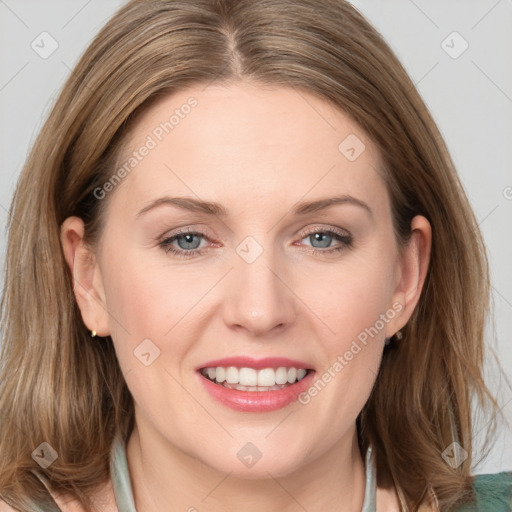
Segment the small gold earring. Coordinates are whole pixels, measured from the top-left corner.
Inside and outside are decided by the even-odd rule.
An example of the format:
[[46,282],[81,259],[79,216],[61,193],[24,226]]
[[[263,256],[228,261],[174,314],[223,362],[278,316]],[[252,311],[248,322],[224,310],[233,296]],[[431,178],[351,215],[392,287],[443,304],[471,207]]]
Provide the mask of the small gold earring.
[[96,337],[97,335],[96,331],[94,330],[92,330],[91,333],[91,337]]

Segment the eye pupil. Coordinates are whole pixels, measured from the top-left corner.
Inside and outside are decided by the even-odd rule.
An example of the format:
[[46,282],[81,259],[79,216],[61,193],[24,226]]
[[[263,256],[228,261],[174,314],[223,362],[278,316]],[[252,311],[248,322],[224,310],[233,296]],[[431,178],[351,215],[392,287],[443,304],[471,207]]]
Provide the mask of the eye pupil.
[[[180,248],[186,250],[195,249],[199,247],[200,243],[200,239],[197,235],[193,234],[184,234],[177,238],[177,242]],[[193,239],[195,238],[196,240]]]
[[[312,235],[311,236],[311,242],[313,247],[325,248],[330,246],[333,237],[330,235],[326,233],[316,233]],[[312,242],[319,242],[320,244],[321,245],[316,245]]]

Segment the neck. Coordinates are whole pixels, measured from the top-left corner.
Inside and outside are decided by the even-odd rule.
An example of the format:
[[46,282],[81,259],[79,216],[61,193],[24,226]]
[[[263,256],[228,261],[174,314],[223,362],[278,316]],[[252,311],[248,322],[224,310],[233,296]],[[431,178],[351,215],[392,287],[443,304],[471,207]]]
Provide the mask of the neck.
[[312,462],[304,464],[285,475],[276,477],[268,473],[268,478],[256,479],[239,478],[230,473],[223,473],[184,452],[167,440],[149,429],[141,428],[136,425],[127,443],[127,458],[137,512],[147,512],[155,510],[201,512],[206,509],[211,510],[257,512],[264,510],[278,510],[282,512],[294,512],[300,509],[310,512],[360,512],[362,507],[365,487],[365,473],[364,464],[359,450],[355,428],[327,452]]

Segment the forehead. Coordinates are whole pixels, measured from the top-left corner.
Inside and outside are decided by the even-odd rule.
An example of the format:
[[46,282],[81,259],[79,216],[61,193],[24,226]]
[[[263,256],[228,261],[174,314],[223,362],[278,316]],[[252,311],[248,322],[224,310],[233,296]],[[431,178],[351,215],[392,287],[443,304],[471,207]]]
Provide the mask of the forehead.
[[228,85],[195,86],[161,98],[142,114],[131,131],[117,167],[125,167],[128,172],[121,185],[125,206],[150,200],[157,193],[188,194],[221,201],[229,191],[229,201],[239,199],[242,206],[253,197],[272,199],[277,195],[283,199],[335,190],[343,193],[365,195],[382,191],[383,183],[378,173],[380,158],[375,145],[358,125],[342,111],[310,93],[289,87],[236,83]]

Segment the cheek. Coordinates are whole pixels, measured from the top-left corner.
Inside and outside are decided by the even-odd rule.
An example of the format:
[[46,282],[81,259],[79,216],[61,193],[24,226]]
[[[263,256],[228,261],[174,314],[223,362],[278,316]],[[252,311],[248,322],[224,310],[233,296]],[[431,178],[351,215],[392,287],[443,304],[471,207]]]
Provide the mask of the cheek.
[[[309,298],[311,309],[318,312],[328,327],[331,335],[326,337],[329,346],[338,349],[343,349],[352,340],[371,329],[374,337],[382,338],[385,334],[385,329],[382,323],[381,315],[386,314],[394,288],[394,267],[386,261],[384,255],[380,260],[369,255],[366,259],[359,255],[349,258],[335,269],[326,270],[324,274],[316,274],[316,283],[324,286],[310,289]],[[375,325],[379,333],[375,335]]]
[[153,258],[139,251],[126,251],[123,256],[122,260],[109,259],[104,272],[104,285],[108,311],[118,319],[123,319],[123,327],[128,331],[161,336],[171,328],[177,317],[185,313],[189,302],[200,290],[201,286],[197,281],[189,279],[185,272],[177,272],[169,267],[152,263]]
[[[214,272],[205,272],[198,275],[197,268],[185,265],[180,266],[179,270],[165,263],[165,258],[151,258],[137,251],[125,251],[122,260],[109,259],[102,272],[108,313],[110,318],[111,335],[114,341],[121,366],[127,370],[134,366],[138,369],[138,361],[134,358],[141,343],[148,339],[154,343],[160,352],[160,362],[166,361],[166,366],[174,366],[188,348],[192,332],[196,328],[198,317],[207,302],[204,298],[219,279]],[[158,259],[158,265],[153,262]],[[151,349],[151,344],[146,343]]]
[[[189,339],[183,333],[182,328],[188,318],[187,312],[198,298],[193,299],[201,290],[188,286],[185,277],[178,277],[178,273],[147,264],[141,256],[134,253],[133,257],[128,253],[124,254],[122,261],[109,260],[105,273],[104,283],[110,322],[111,333],[117,357],[130,392],[143,413],[157,415],[150,420],[158,423],[158,416],[164,409],[169,418],[188,403],[186,395],[173,378],[180,379],[179,364],[185,358],[189,345]],[[154,390],[166,390],[163,394]]]
[[312,411],[310,415],[318,425],[330,424],[330,429],[318,449],[326,448],[351,427],[369,397],[379,370],[382,353],[387,314],[391,287],[386,273],[380,268],[369,268],[365,266],[361,269],[353,268],[334,277],[340,282],[329,285],[328,293],[316,296],[318,306],[317,310],[324,312],[323,319],[330,329],[321,337],[322,365],[317,374],[317,378],[299,400]]
[[316,284],[324,283],[322,288],[310,288],[308,299],[312,310],[318,313],[327,328],[321,338],[322,364],[314,389],[310,389],[304,399],[305,403],[318,394],[322,394],[322,402],[331,404],[325,407],[325,411],[339,411],[335,420],[341,428],[347,418],[355,418],[368,398],[379,369],[387,323],[396,315],[396,310],[389,307],[394,288],[394,267],[391,256],[387,258],[384,251],[380,256],[377,250],[367,250],[346,258],[334,271],[332,267],[324,272],[316,273]]
[[144,343],[151,349],[151,344],[143,340],[150,340],[157,348],[152,348],[153,356],[157,355],[161,347],[160,340],[164,332],[170,329],[169,320],[166,316],[170,304],[178,301],[177,293],[167,287],[167,293],[163,281],[155,279],[144,265],[144,259],[132,257],[125,252],[121,261],[110,257],[102,270],[107,312],[108,310],[111,334],[121,366],[125,373],[134,369],[138,369],[140,365],[136,355],[137,347]]

